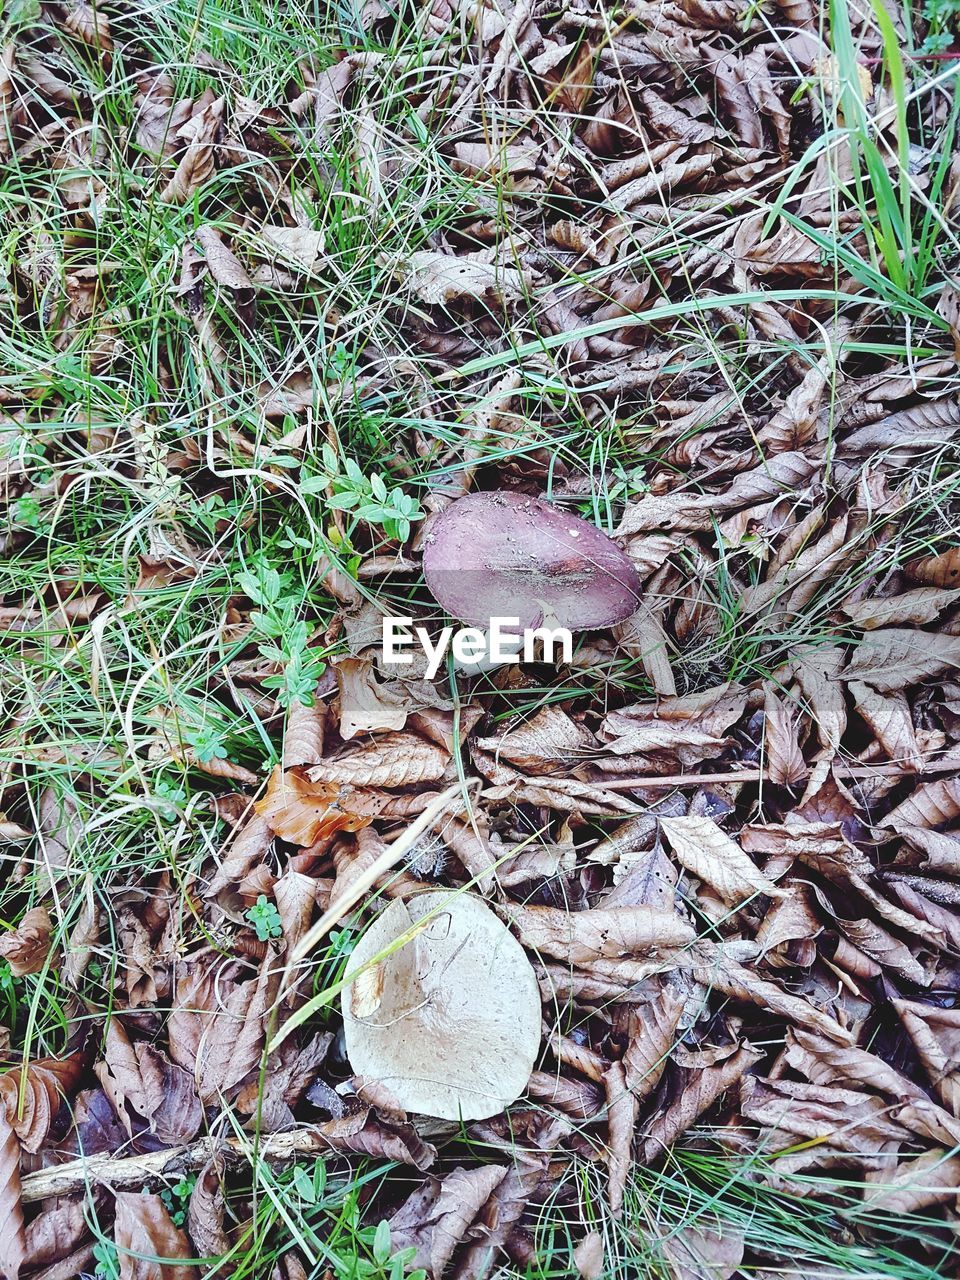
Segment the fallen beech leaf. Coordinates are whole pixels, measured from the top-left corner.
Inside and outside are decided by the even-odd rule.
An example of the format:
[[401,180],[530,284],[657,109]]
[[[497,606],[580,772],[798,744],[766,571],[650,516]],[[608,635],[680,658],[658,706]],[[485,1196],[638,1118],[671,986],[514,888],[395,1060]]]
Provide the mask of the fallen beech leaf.
[[184,204],[203,185],[212,177],[215,170],[215,142],[223,118],[224,102],[222,98],[211,102],[184,123],[177,132],[177,137],[187,142],[186,150],[173,175],[159,196],[162,202]]
[[27,911],[18,926],[0,938],[0,957],[6,960],[13,975],[19,977],[40,972],[45,965],[51,942],[52,921],[46,909],[41,906]]
[[[224,1163],[223,1158],[214,1156],[197,1175],[196,1183],[190,1196],[187,1221],[194,1255],[203,1258],[215,1258],[230,1252],[230,1240],[225,1227],[226,1204],[223,1189]],[[228,1275],[226,1267],[222,1266],[211,1269],[204,1269],[205,1280],[214,1280]]]
[[737,844],[708,817],[661,818],[661,825],[665,835],[678,859],[686,869],[716,890],[724,901],[735,905],[758,893],[780,898],[785,893],[769,881]]
[[608,1181],[608,1202],[612,1215],[619,1216],[622,1207],[624,1193],[632,1161],[632,1146],[639,1103],[626,1083],[623,1067],[620,1063],[612,1063],[604,1075],[607,1105],[608,1136],[607,1151]]
[[373,1107],[366,1107],[360,1111],[316,1125],[313,1131],[334,1150],[351,1152],[410,1165],[422,1171],[430,1167],[436,1159],[436,1148],[421,1140],[414,1127],[393,1115],[381,1117]]
[[490,1164],[471,1169],[456,1168],[441,1180],[430,1179],[413,1193],[389,1221],[391,1246],[399,1250],[413,1247],[416,1251],[409,1265],[413,1268],[422,1267],[435,1280],[440,1277],[477,1216],[507,1172],[506,1166]]
[[900,626],[904,624],[922,625],[934,621],[944,609],[955,603],[960,595],[960,590],[942,590],[935,587],[921,587],[900,595],[888,597],[872,598],[843,606],[843,611],[855,625],[866,630]]
[[[73,1277],[83,1266],[82,1259],[74,1273],[68,1273],[63,1264],[91,1238],[82,1196],[57,1198],[27,1225],[25,1236],[26,1255],[30,1262],[32,1276],[56,1275],[55,1265],[64,1266],[63,1275]],[[48,1268],[49,1270],[35,1272],[33,1268]]]
[[77,1053],[60,1060],[48,1059],[37,1059],[22,1067],[14,1067],[0,1075],[0,1103],[24,1150],[31,1153],[37,1152],[45,1141],[65,1095],[69,1097],[80,1076],[83,1065],[82,1054]]
[[844,663],[844,651],[837,646],[821,646],[802,650],[795,655],[795,667],[798,681],[809,708],[820,743],[831,754],[838,750],[846,727],[847,715],[842,689],[837,679]]
[[695,938],[694,930],[673,912],[647,906],[602,908],[575,912],[546,907],[519,907],[511,904],[502,910],[527,948],[580,966],[602,958],[614,960],[659,948],[681,947]]
[[[540,1043],[540,997],[533,970],[523,951],[496,916],[477,897],[464,893],[431,893],[414,896],[407,904],[397,899],[367,928],[350,956],[346,976],[348,980],[371,961],[383,967],[383,991],[371,1017],[359,1017],[355,1010],[352,984],[346,988],[342,1000],[347,1052],[354,1072],[385,1084],[406,1110],[449,1119],[474,1119],[494,1115],[520,1095],[530,1076]],[[397,940],[409,934],[410,940],[396,948]]]
[[347,742],[362,733],[401,730],[405,725],[410,708],[407,700],[399,696],[391,685],[377,682],[372,662],[362,659],[345,658],[336,663],[334,669],[339,688],[339,735]]
[[885,816],[881,825],[898,830],[910,828],[929,828],[938,826],[960,816],[960,778],[924,783]]
[[323,231],[301,226],[287,227],[280,225],[263,224],[259,228],[258,235],[265,243],[268,256],[277,256],[283,261],[308,270],[313,268],[323,252],[325,245],[325,236]]
[[258,975],[238,981],[240,967],[234,964],[195,963],[185,967],[179,976],[169,1021],[169,1051],[174,1061],[193,1075],[201,1102],[213,1103],[224,1095],[230,1095],[259,1061],[264,1039],[266,1022],[279,984],[279,969],[274,955],[268,951]]
[[102,11],[83,0],[72,0],[64,17],[64,26],[66,30],[92,48],[97,50],[106,61],[113,48],[108,19]]
[[696,980],[733,998],[756,1004],[777,1016],[817,1032],[845,1045],[852,1043],[853,1037],[849,1030],[808,1001],[785,991],[775,983],[765,979],[746,967],[726,957],[721,949],[701,942],[697,948],[704,954],[701,960],[691,966],[691,971]]
[[906,772],[920,772],[924,763],[919,748],[908,702],[905,695],[899,691],[883,695],[860,681],[850,681],[848,687],[855,700],[858,713],[870,727],[890,760],[902,764]]
[[648,1162],[659,1160],[674,1142],[686,1132],[731,1086],[742,1078],[745,1072],[763,1056],[762,1051],[744,1045],[731,1057],[715,1066],[692,1071],[676,1101],[653,1120],[646,1132],[643,1145],[644,1159]]
[[592,1082],[570,1079],[552,1072],[534,1070],[527,1085],[526,1094],[533,1099],[554,1106],[577,1119],[590,1119],[601,1110],[603,1094]]
[[337,783],[361,787],[392,788],[436,781],[444,775],[450,756],[442,747],[411,734],[391,733],[382,736],[365,745],[354,747],[336,758],[325,760],[320,764],[307,770],[307,776],[312,783],[332,784]]
[[767,770],[772,783],[790,787],[807,775],[807,768],[797,738],[796,724],[790,712],[775,692],[772,685],[768,683],[765,689],[764,712],[764,748]]
[[26,1246],[23,1211],[21,1201],[21,1185],[20,1170],[21,1146],[5,1112],[0,1111],[0,1269],[7,1280],[18,1280],[20,1269],[26,1257]]
[[648,1097],[657,1086],[665,1070],[676,1041],[679,1024],[685,1007],[685,1000],[673,986],[665,983],[655,999],[632,1010],[630,1038],[623,1056],[623,1068],[626,1085],[638,1101]]
[[868,632],[853,651],[841,676],[845,680],[861,680],[881,692],[895,692],[946,670],[960,668],[960,637],[940,632],[925,632],[902,628],[890,628]]
[[311,706],[305,706],[296,700],[288,710],[284,734],[282,762],[284,769],[317,764],[322,761],[327,721],[327,710],[322,702],[316,702]]
[[670,643],[661,623],[654,613],[642,602],[628,618],[619,622],[614,631],[618,644],[631,656],[639,660],[655,692],[663,698],[673,698],[677,691],[669,655]]
[[[118,1251],[120,1280],[196,1280],[196,1269],[178,1260],[192,1257],[193,1252],[185,1233],[176,1227],[159,1195],[123,1191],[116,1193],[116,1215],[114,1229],[114,1240]],[[166,1259],[162,1263],[152,1259]]]
[[394,263],[393,272],[412,293],[427,304],[440,305],[461,297],[482,298],[488,295],[506,301],[517,300],[522,297],[526,289],[526,276],[514,268],[491,264],[470,255],[451,255],[428,250],[419,250]]
[[285,770],[277,765],[271,774],[264,797],[255,806],[256,812],[265,819],[274,833],[293,844],[308,847],[323,838],[341,831],[357,831],[368,825],[385,804],[385,799],[348,785],[335,782],[312,782],[297,770]]
[[960,1110],[960,1009],[942,1009],[906,1000],[895,1000],[893,1004],[935,1091],[947,1108],[956,1116]]

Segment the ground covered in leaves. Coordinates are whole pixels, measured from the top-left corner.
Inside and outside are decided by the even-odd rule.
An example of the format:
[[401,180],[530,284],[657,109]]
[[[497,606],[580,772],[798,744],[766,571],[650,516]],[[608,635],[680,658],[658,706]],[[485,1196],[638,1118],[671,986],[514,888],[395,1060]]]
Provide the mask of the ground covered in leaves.
[[[6,1278],[419,1277],[931,1277],[954,1272],[960,1158],[960,513],[955,444],[960,424],[956,5],[723,0],[442,0],[329,12],[282,4],[16,3],[8,7],[0,61],[2,204],[0,736],[3,937],[0,941],[0,1271]],[[420,571],[432,524],[463,494],[497,490],[544,498],[611,534],[641,582],[632,617],[578,637],[572,661],[472,670],[386,667],[379,648],[384,613],[444,623]],[[540,1006],[518,1100],[472,1121],[403,1110],[381,1073],[353,1073],[340,997],[386,1041],[431,1023],[437,991],[467,1002],[471,932],[434,963],[433,994],[388,1018],[379,967],[343,982],[364,929],[391,911],[416,933],[417,895],[453,891],[517,940],[510,975],[532,965]],[[440,1054],[462,1097],[507,1089],[489,1044],[464,1022]],[[429,931],[389,956],[428,955]]]

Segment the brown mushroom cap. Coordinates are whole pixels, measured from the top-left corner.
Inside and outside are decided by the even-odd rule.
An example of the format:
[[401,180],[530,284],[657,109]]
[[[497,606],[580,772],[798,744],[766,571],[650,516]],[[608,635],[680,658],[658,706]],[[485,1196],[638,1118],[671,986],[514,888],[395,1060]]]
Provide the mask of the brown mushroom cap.
[[580,517],[566,513],[542,499],[509,492],[479,492],[457,499],[431,524],[425,540],[422,565],[429,590],[453,618],[487,629],[492,618],[518,617],[521,630],[552,622],[576,631],[610,626],[632,615],[637,609],[640,581],[632,562],[606,534]]
[[[348,1058],[355,1073],[385,1086],[405,1110],[450,1120],[485,1118],[498,1113],[517,1098],[528,1083],[541,1040],[541,1003],[534,971],[522,947],[495,914],[476,896],[462,892],[438,891],[415,896],[406,903],[395,899],[362,935],[350,957],[345,977],[355,979],[343,992],[341,1001]],[[409,931],[416,935],[397,948],[397,940]]]

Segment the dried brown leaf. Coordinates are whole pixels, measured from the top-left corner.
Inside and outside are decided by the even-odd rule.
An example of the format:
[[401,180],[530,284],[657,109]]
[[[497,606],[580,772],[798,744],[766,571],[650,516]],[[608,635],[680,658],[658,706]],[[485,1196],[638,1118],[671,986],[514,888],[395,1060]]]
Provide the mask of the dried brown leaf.
[[0,958],[6,960],[13,975],[19,977],[40,972],[45,967],[51,943],[52,922],[46,908],[41,906],[27,910],[18,926],[0,937]]
[[391,1246],[396,1249],[414,1248],[416,1252],[409,1266],[424,1268],[434,1280],[438,1280],[452,1258],[455,1250],[463,1241],[471,1225],[507,1172],[506,1166],[492,1164],[470,1169],[456,1168],[441,1180],[431,1179],[415,1192],[390,1219]]
[[675,987],[665,982],[655,1000],[636,1006],[632,1012],[629,1039],[622,1062],[626,1084],[638,1101],[643,1100],[655,1089],[665,1070],[676,1041],[679,1024],[687,1002]]
[[652,1162],[661,1159],[667,1150],[735,1083],[743,1077],[745,1072],[762,1057],[762,1052],[746,1045],[723,1062],[690,1072],[676,1101],[656,1117],[648,1127],[644,1137],[643,1151],[645,1161]]
[[847,686],[855,701],[858,713],[870,727],[887,756],[892,761],[903,765],[905,772],[919,772],[923,767],[923,759],[918,744],[909,705],[903,692],[880,693],[866,684],[851,679]]
[[935,586],[917,588],[896,596],[868,598],[841,607],[853,624],[866,630],[873,630],[910,624],[919,625],[933,622],[943,610],[955,603],[960,595],[960,589],[943,590]]
[[385,799],[370,792],[333,782],[312,782],[296,769],[284,770],[278,765],[272,773],[264,796],[255,806],[257,814],[264,818],[273,832],[293,844],[308,847],[325,837],[341,831],[357,831],[368,825],[385,804]]
[[355,747],[334,759],[328,760],[307,770],[307,776],[313,784],[348,784],[352,786],[393,788],[435,781],[442,777],[449,761],[449,754],[442,747],[411,734],[389,732],[365,745]]
[[213,176],[216,167],[215,156],[215,145],[223,117],[224,102],[222,98],[210,102],[177,129],[177,137],[187,143],[186,149],[173,175],[161,193],[160,199],[166,203],[184,204]]
[[[185,1233],[175,1226],[159,1195],[138,1192],[123,1191],[116,1193],[116,1211],[114,1238],[119,1258],[120,1280],[196,1280],[196,1270],[180,1260],[192,1257],[192,1250]],[[162,1263],[153,1259],[169,1260]]]
[[736,905],[758,893],[773,897],[783,896],[783,892],[767,879],[742,849],[709,817],[688,816],[661,819],[661,827],[677,858],[688,871],[712,887],[725,902]]
[[7,1280],[18,1280],[21,1267],[26,1258],[26,1244],[21,1194],[20,1160],[21,1156],[20,1144],[6,1113],[0,1110],[0,1269]]
[[603,908],[573,912],[547,907],[520,907],[512,904],[503,908],[505,916],[518,933],[522,942],[533,951],[555,957],[572,964],[587,965],[601,958],[617,959],[656,949],[683,946],[694,939],[694,930],[672,912],[646,906]]
[[766,766],[771,781],[779,785],[790,787],[807,775],[807,768],[798,742],[796,722],[789,711],[769,682],[765,687],[764,708],[764,749]]
[[890,628],[868,632],[853,651],[841,676],[844,680],[863,681],[881,692],[898,692],[926,678],[960,666],[960,636],[901,628]]
[[612,1063],[604,1075],[607,1105],[608,1138],[607,1147],[608,1187],[608,1203],[612,1214],[617,1217],[622,1210],[623,1199],[632,1161],[632,1149],[638,1106],[637,1100],[627,1085],[623,1066],[619,1063]]

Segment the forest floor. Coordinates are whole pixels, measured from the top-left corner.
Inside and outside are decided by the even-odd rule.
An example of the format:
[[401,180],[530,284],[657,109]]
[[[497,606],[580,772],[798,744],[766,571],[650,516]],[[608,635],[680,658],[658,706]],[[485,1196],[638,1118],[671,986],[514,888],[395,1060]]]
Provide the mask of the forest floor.
[[[0,1274],[11,1280],[394,1279],[860,1277],[925,1280],[956,1273],[960,1146],[960,198],[957,2],[766,0],[369,0],[360,8],[282,0],[10,1],[0,42],[0,452],[6,520],[0,532]],[[639,588],[631,617],[577,635],[572,659],[475,670],[386,667],[378,646],[384,613],[440,624],[420,559],[453,502],[481,491],[540,497],[600,528],[630,560]],[[341,1000],[393,1050],[434,995],[388,1019],[383,985],[445,938],[405,912],[428,889],[452,931],[461,909],[513,936],[483,979],[500,1000],[507,955],[535,995],[530,1056],[463,1020],[438,1051],[461,1093],[524,1079],[492,1116],[402,1103],[409,1079],[350,1068]],[[462,978],[470,949],[459,943],[429,976],[439,1000],[487,999]],[[406,920],[352,985],[344,969],[383,908]]]

